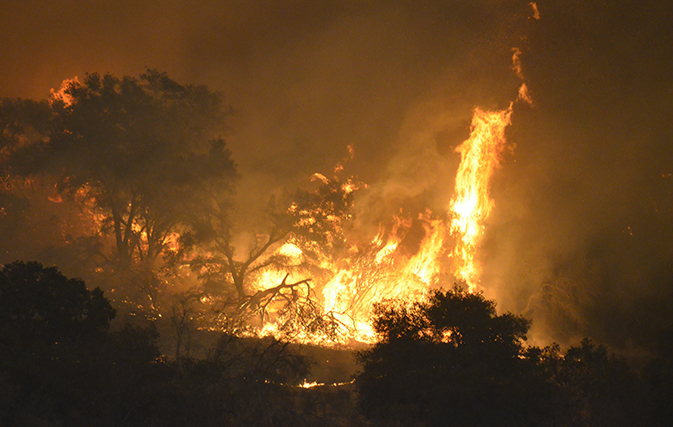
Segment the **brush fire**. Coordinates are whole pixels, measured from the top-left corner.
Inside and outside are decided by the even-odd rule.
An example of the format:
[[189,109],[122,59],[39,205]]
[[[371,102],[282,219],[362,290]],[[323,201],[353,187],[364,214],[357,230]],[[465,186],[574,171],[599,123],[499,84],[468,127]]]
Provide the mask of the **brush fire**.
[[[368,186],[352,178],[340,179],[345,164],[354,158],[356,151],[349,145],[347,157],[335,167],[333,178],[317,173],[312,176],[314,190],[301,193],[285,207],[276,207],[268,228],[246,238],[231,229],[226,200],[207,193],[185,193],[185,202],[199,209],[209,206],[200,217],[184,222],[181,211],[165,213],[161,192],[147,187],[147,179],[159,179],[165,171],[159,170],[135,183],[124,182],[129,178],[105,176],[118,172],[102,169],[82,178],[66,177],[55,187],[73,191],[78,206],[89,213],[101,230],[115,237],[114,248],[122,271],[133,264],[135,272],[125,279],[139,290],[143,302],[114,288],[108,289],[134,310],[148,309],[150,318],[162,317],[157,305],[161,286],[181,277],[195,277],[204,284],[201,289],[183,293],[183,297],[201,305],[202,318],[214,318],[203,328],[256,336],[272,336],[297,342],[327,345],[375,342],[376,338],[371,322],[374,306],[380,302],[396,299],[411,301],[423,300],[431,290],[446,283],[460,282],[472,293],[479,289],[481,268],[478,250],[494,202],[489,195],[490,181],[507,149],[505,130],[511,122],[513,102],[507,109],[490,111],[474,108],[468,139],[454,149],[460,156],[452,199],[443,210],[433,212],[427,208],[414,214],[400,213],[378,224],[378,231],[372,235],[353,226],[351,209],[357,202],[357,193]],[[80,108],[88,114],[87,98],[111,96],[107,92],[96,93],[98,85],[105,85],[107,80],[95,76],[85,85],[76,78],[65,80],[59,91],[52,91],[50,106],[65,116]],[[165,88],[153,87],[161,76],[149,75],[145,84],[150,95]],[[128,106],[119,110],[121,135],[134,124],[125,122]],[[124,98],[124,83],[112,81],[111,90],[115,97]],[[90,130],[75,127],[58,136],[68,143],[73,134]],[[519,100],[531,102],[523,84],[519,93]],[[513,61],[520,78],[519,50],[515,50]],[[102,110],[104,117],[112,113]]]
[[[489,111],[475,108],[469,138],[455,150],[462,156],[457,173],[454,196],[444,212],[433,212],[427,210],[416,217],[395,216],[386,224],[380,224],[378,233],[368,240],[357,239],[351,229],[344,238],[348,249],[337,259],[331,262],[329,256],[320,253],[322,275],[318,278],[307,279],[311,271],[301,268],[304,263],[302,250],[290,241],[282,245],[270,256],[285,256],[294,267],[291,275],[270,267],[256,275],[250,286],[260,292],[294,281],[307,285],[302,289],[293,288],[279,293],[283,302],[288,300],[287,294],[303,292],[305,298],[316,297],[320,314],[332,324],[331,334],[307,330],[293,331],[292,337],[301,342],[328,344],[333,343],[374,342],[376,338],[371,322],[374,304],[388,300],[399,299],[411,301],[423,300],[443,276],[463,283],[472,292],[479,290],[479,277],[481,269],[478,256],[479,243],[489,214],[495,205],[489,194],[489,183],[494,172],[498,167],[507,145],[505,131],[511,120],[512,104],[507,110]],[[271,305],[265,307],[265,322],[258,331],[263,335],[283,336],[286,312]],[[319,222],[311,214],[325,216],[325,212],[305,212],[302,220],[304,225]],[[341,187],[345,195],[355,191],[359,186],[349,182]],[[317,175],[322,183],[331,182],[325,176]],[[320,246],[314,246],[312,250],[320,252]]]
[[673,419],[673,175],[672,8],[665,2],[434,0],[252,2],[225,0],[102,2],[73,0],[66,2],[4,2],[0,28],[2,71],[0,94],[0,392],[0,425],[257,425],[264,426],[479,425],[526,426],[555,425],[665,426]]

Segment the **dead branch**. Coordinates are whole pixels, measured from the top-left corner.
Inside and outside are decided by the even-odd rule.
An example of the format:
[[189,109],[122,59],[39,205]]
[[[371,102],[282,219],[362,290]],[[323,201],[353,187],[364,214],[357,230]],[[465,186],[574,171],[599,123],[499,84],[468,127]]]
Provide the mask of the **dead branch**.
[[285,289],[293,289],[300,285],[307,284],[313,279],[304,279],[294,283],[286,283],[290,273],[287,273],[280,285],[257,292],[244,302],[241,306],[242,310],[249,308],[255,309],[259,308],[263,300],[268,299],[272,300]]

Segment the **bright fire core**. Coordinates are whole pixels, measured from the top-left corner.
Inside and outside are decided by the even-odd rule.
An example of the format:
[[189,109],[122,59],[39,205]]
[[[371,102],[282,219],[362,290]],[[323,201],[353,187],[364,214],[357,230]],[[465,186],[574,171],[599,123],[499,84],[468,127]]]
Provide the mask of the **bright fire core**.
[[488,191],[491,175],[499,163],[502,151],[505,146],[505,129],[510,123],[512,105],[508,109],[497,111],[484,111],[476,108],[472,121],[470,138],[456,149],[463,156],[456,177],[455,193],[450,210],[453,215],[451,230],[458,238],[453,254],[456,261],[456,276],[468,284],[470,291],[474,291],[478,282],[479,270],[475,257],[479,239],[483,232],[484,222],[493,207],[493,202],[489,197]]
[[[512,108],[511,104],[507,110],[487,111],[476,108],[472,120],[470,137],[455,150],[461,154],[461,160],[457,173],[454,195],[446,212],[437,215],[427,210],[416,218],[395,217],[391,224],[381,226],[378,234],[368,242],[352,242],[348,256],[332,264],[323,265],[331,274],[320,283],[314,278],[315,288],[322,297],[323,312],[342,327],[338,340],[344,344],[350,341],[371,342],[376,339],[371,324],[372,311],[375,303],[388,299],[403,299],[408,301],[425,297],[440,275],[452,277],[466,285],[470,291],[475,291],[479,282],[480,268],[476,255],[480,239],[484,231],[485,222],[494,205],[488,194],[490,178],[497,167],[506,144],[505,129],[510,123]],[[330,340],[324,337],[311,336],[300,330],[294,338],[308,342],[328,344]],[[262,288],[272,286],[281,279],[279,274],[265,276],[264,283],[255,283]],[[271,323],[264,326],[263,333],[274,334],[279,330]],[[293,245],[293,257],[298,257],[297,265],[301,264],[301,251]],[[279,251],[289,251],[286,244]]]

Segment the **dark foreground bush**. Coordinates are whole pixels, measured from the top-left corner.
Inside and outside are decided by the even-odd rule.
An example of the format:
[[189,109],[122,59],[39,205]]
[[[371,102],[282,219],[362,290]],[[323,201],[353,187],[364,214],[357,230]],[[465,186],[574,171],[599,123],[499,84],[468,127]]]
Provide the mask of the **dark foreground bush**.
[[375,425],[400,426],[625,426],[652,425],[652,413],[644,381],[631,370],[625,361],[609,354],[605,348],[585,339],[579,347],[570,348],[564,356],[557,345],[541,349],[524,344],[530,322],[519,316],[496,313],[494,302],[456,287],[447,291],[437,291],[427,301],[410,304],[390,303],[377,306],[374,324],[379,340],[371,349],[358,353],[362,370],[357,379],[361,409]]
[[40,264],[17,262],[4,266],[0,275],[0,426],[196,426],[249,425],[283,426],[302,425],[303,419],[294,402],[290,386],[306,377],[308,366],[305,359],[290,352],[286,344],[273,339],[245,339],[223,335],[207,357],[201,360],[185,359],[169,362],[160,355],[156,345],[157,332],[152,325],[143,328],[127,326],[116,332],[109,331],[109,323],[115,312],[99,290],[88,291],[82,281],[64,278],[55,268],[44,268]]

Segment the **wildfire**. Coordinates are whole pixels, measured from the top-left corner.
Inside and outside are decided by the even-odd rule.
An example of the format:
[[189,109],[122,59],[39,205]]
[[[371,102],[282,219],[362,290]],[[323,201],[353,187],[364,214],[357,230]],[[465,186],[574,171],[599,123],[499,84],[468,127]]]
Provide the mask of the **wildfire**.
[[[361,342],[374,342],[376,338],[371,322],[375,304],[392,298],[410,301],[423,299],[444,274],[466,284],[470,292],[477,290],[481,269],[476,254],[488,217],[495,204],[489,195],[489,183],[493,173],[499,165],[506,145],[505,130],[510,125],[514,102],[506,109],[491,111],[474,108],[469,137],[455,150],[462,156],[456,177],[454,194],[446,211],[435,214],[428,210],[415,217],[400,215],[387,224],[379,226],[379,233],[372,238],[360,240],[361,236],[349,236],[340,240],[330,235],[325,236],[328,246],[339,240],[349,248],[336,258],[321,254],[324,248],[316,246],[310,249],[314,258],[320,260],[321,277],[317,277],[301,263],[304,256],[300,247],[290,243],[282,245],[273,256],[283,256],[291,260],[287,265],[293,271],[287,272],[269,269],[260,271],[252,288],[263,292],[287,281],[307,284],[302,290],[292,289],[292,298],[287,294],[278,294],[288,300],[300,296],[309,299],[314,295],[320,299],[319,314],[333,325],[331,333],[313,330],[305,325],[293,332],[296,341],[318,344]],[[298,210],[298,205],[292,205],[289,210],[299,217],[298,225],[311,228],[322,219],[332,224],[336,234],[344,231],[344,225],[339,217],[323,211]],[[260,335],[283,335],[286,308],[280,308],[273,313],[269,304],[267,322],[261,325]],[[515,47],[512,57],[512,68],[520,79],[524,79],[520,58],[522,51]],[[517,100],[532,106],[533,102],[526,84],[522,83],[519,89]],[[347,195],[360,188],[367,188],[364,184],[348,180],[339,187]],[[311,179],[329,187],[336,182],[317,172]],[[531,3],[535,19],[539,19],[536,3]],[[353,149],[349,146],[349,155],[344,162],[353,158]],[[341,163],[335,169],[335,174],[344,170]]]
[[[327,204],[319,203],[317,207],[301,208],[295,203],[287,209],[296,219],[297,226],[327,232],[321,243],[289,239],[279,244],[250,276],[250,282],[246,285],[252,294],[242,307],[251,309],[261,318],[251,332],[260,336],[270,335],[279,338],[290,338],[297,342],[327,345],[338,343],[349,345],[354,341],[370,343],[377,339],[371,321],[376,303],[391,299],[414,301],[424,299],[434,285],[441,284],[440,276],[453,277],[465,283],[471,291],[476,291],[481,269],[476,258],[477,249],[488,217],[494,205],[488,194],[491,176],[499,164],[506,144],[505,129],[510,123],[513,103],[507,109],[488,112],[475,107],[469,138],[455,150],[461,154],[454,193],[446,212],[433,213],[429,209],[415,216],[400,214],[380,226],[376,235],[367,237],[348,227],[345,218]],[[312,180],[334,191],[348,195],[365,185],[349,180],[342,184],[316,172]],[[327,228],[319,229],[318,224],[330,224]],[[527,93],[524,85],[520,93]]]
[[450,209],[454,216],[451,225],[451,231],[458,239],[453,255],[456,261],[456,275],[467,283],[471,291],[475,290],[479,275],[479,268],[475,260],[476,248],[483,231],[483,223],[490,213],[493,203],[488,194],[490,177],[500,161],[502,151],[505,146],[505,129],[510,123],[512,108],[511,103],[508,109],[496,111],[484,111],[476,107],[472,121],[470,137],[456,149],[461,155],[461,161],[456,178],[455,193]]
[[[414,216],[400,214],[381,226],[375,236],[346,232],[347,213],[335,208],[342,199],[367,185],[351,179],[341,182],[316,172],[312,178],[326,193],[315,193],[320,201],[317,206],[293,204],[288,209],[298,227],[320,235],[320,243],[293,239],[292,235],[267,246],[274,249],[260,257],[256,266],[248,265],[244,297],[233,310],[248,310],[251,321],[247,330],[259,336],[291,337],[298,342],[319,344],[362,342],[372,342],[376,339],[371,320],[375,304],[390,299],[418,300],[425,297],[440,275],[447,274],[465,282],[471,291],[476,290],[480,269],[476,259],[476,250],[487,218],[493,206],[488,194],[489,181],[500,160],[505,144],[505,129],[510,123],[512,104],[508,109],[497,111],[474,110],[470,137],[457,148],[462,159],[457,172],[455,193],[446,212],[434,213],[428,210]],[[147,224],[133,223],[130,228],[138,237],[138,250],[149,250],[149,229]],[[76,79],[65,82],[59,91],[52,91],[51,102],[60,101],[67,107],[72,101],[67,88],[78,83]],[[176,252],[179,248],[179,235],[171,231],[161,243],[167,250]],[[513,67],[519,77],[523,77],[519,58],[522,51],[515,49],[512,57]],[[353,148],[348,146],[348,155],[335,169],[335,175],[343,171],[343,164],[353,159]],[[522,84],[518,99],[531,103],[526,86]],[[208,304],[213,302],[207,298],[201,303]]]
[[[476,289],[480,271],[476,258],[477,247],[484,228],[484,222],[493,208],[493,203],[488,194],[490,178],[499,164],[506,143],[505,130],[510,123],[512,108],[511,104],[506,110],[494,111],[474,110],[470,137],[455,150],[461,153],[461,162],[457,172],[455,192],[448,209],[449,222],[427,210],[414,218],[399,214],[388,226],[380,225],[377,235],[367,241],[355,241],[356,237],[349,239],[349,250],[336,260],[327,261],[329,257],[324,257],[320,267],[328,272],[322,279],[313,278],[312,283],[317,295],[322,297],[321,306],[323,315],[337,325],[336,341],[346,344],[353,340],[361,342],[373,342],[376,337],[370,322],[375,304],[388,299],[403,299],[411,301],[424,298],[439,275],[447,273],[466,283],[472,292]],[[271,269],[260,272],[254,285],[256,289],[266,289],[280,282],[285,273]],[[291,264],[301,268],[302,251],[298,246],[287,242],[275,252],[294,260]],[[330,338],[302,330],[293,335],[296,340],[315,343],[329,343]],[[260,332],[264,335],[278,335],[281,331],[273,321],[273,314]],[[309,224],[315,222],[311,212],[302,212],[302,220]],[[308,271],[294,271],[291,276],[296,280],[309,275]],[[329,178],[315,173],[314,178],[326,184],[330,183]]]
[[[344,256],[330,263],[324,260],[320,267],[328,272],[321,278],[315,277],[310,281],[320,301],[321,312],[326,320],[334,324],[334,334],[328,336],[322,331],[292,330],[292,338],[298,342],[327,344],[336,343],[348,344],[352,341],[371,342],[375,341],[375,334],[370,322],[375,303],[392,298],[405,298],[412,300],[423,298],[430,287],[433,279],[441,270],[447,253],[444,247],[448,229],[443,220],[426,211],[415,218],[395,217],[393,222],[386,227],[382,226],[377,235],[367,242],[353,242]],[[288,280],[297,281],[311,273],[307,270],[302,270],[301,260],[303,256],[300,247],[287,242],[274,252],[274,256],[279,255],[290,256],[292,263],[297,267]],[[285,321],[281,309],[274,309],[270,304],[267,323],[260,326],[259,335],[282,336],[285,332],[279,325]],[[252,285],[257,290],[267,289],[278,284],[286,273],[272,268],[268,268],[258,273]],[[307,288],[301,288],[298,292],[306,292]]]
[[375,338],[373,330],[369,322],[374,304],[386,299],[403,297],[411,299],[424,297],[430,286],[433,277],[440,272],[446,228],[441,220],[433,217],[428,210],[416,219],[422,226],[423,234],[417,252],[410,256],[404,254],[403,241],[410,231],[413,222],[409,219],[397,218],[387,234],[382,228],[369,244],[363,246],[348,261],[345,267],[338,270],[331,281],[324,287],[323,292],[325,311],[330,313],[353,333],[353,338],[359,341],[370,342]]

